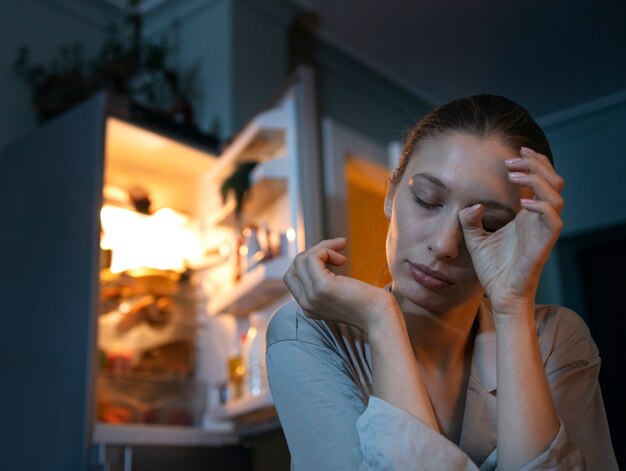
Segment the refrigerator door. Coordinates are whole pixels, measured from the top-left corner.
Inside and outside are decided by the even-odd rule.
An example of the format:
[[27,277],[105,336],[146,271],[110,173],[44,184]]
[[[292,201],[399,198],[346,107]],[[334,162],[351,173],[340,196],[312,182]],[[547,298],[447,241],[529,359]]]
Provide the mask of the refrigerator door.
[[99,214],[102,196],[105,96],[98,95],[5,149],[0,157],[0,246],[3,252],[0,274],[0,366],[3,381],[0,390],[0,415],[3,425],[0,431],[0,468],[32,470],[85,470],[93,401],[94,329],[96,308],[99,232]]

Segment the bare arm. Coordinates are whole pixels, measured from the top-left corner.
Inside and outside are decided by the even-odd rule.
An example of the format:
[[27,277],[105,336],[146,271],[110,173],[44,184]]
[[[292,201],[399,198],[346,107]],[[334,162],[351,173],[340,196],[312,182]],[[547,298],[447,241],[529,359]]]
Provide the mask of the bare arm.
[[373,391],[374,395],[407,412],[420,420],[438,432],[440,430],[422,377],[420,372],[409,341],[404,319],[395,301],[391,310],[375,318],[383,321],[374,322],[369,326],[366,334],[370,343],[372,354]]
[[494,312],[498,353],[497,364],[498,397],[497,410],[498,468],[504,470],[520,469],[548,447],[558,432],[559,422],[547,380],[538,344],[535,324],[534,305],[526,307],[512,308],[506,314]]
[[497,342],[498,417],[497,422],[498,452],[498,470],[519,469],[549,447],[559,428],[558,419],[540,355],[535,323],[534,310],[535,295],[542,270],[563,226],[560,214],[563,207],[563,200],[560,194],[564,183],[545,156],[522,147],[519,158],[506,161],[510,182],[521,188],[526,197],[519,200],[521,208],[513,221],[494,233],[484,231],[481,220],[484,208],[478,205],[462,210],[459,215],[465,241],[481,284],[492,302]]

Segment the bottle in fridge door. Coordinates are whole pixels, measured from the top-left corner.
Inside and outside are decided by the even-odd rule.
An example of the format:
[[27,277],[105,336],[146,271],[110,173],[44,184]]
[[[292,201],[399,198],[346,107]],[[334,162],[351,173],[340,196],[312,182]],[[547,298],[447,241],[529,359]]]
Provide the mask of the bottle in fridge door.
[[270,313],[263,311],[254,311],[249,316],[249,328],[246,335],[246,339],[242,348],[242,356],[245,375],[245,395],[256,396],[267,393],[269,389],[265,362],[266,340],[266,332],[270,317]]

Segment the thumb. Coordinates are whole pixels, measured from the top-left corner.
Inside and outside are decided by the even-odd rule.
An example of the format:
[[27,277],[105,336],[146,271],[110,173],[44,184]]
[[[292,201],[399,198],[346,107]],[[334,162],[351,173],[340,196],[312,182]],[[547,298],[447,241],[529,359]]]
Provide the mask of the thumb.
[[462,209],[459,213],[459,219],[464,235],[466,245],[471,252],[477,244],[488,235],[482,225],[482,219],[484,211],[484,207],[480,204],[477,204],[470,207]]

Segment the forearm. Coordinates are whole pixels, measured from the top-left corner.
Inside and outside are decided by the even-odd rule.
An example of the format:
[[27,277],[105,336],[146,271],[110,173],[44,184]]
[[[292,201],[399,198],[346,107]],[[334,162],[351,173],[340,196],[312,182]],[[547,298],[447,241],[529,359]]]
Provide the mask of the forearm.
[[384,313],[383,321],[369,328],[367,334],[371,349],[372,355],[373,394],[394,406],[405,411],[423,422],[435,430],[440,431],[428,394],[409,341],[404,320],[399,309],[396,304],[393,308]]
[[498,469],[505,470],[519,469],[548,447],[558,432],[559,422],[545,373],[537,339],[534,312],[534,305],[529,304],[522,307],[517,307],[494,312],[497,342],[497,429],[498,451]]

